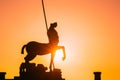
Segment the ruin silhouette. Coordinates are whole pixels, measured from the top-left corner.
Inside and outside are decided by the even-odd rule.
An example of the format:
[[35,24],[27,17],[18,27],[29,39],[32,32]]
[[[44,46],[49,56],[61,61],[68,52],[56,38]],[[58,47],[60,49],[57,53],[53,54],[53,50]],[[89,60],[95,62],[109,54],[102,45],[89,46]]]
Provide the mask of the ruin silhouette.
[[[54,69],[53,72],[48,72],[46,71],[47,69],[48,68],[43,66],[45,65],[41,64],[36,65],[35,63],[31,63],[27,64],[25,63],[21,63],[20,68],[20,69],[19,75],[21,76],[14,76],[14,79],[5,79],[5,76],[6,72],[0,72],[0,80],[65,80],[65,78],[62,78],[62,73],[60,69]],[[94,72],[94,80],[101,80],[101,72]]]
[[27,53],[28,53],[26,57],[24,58],[26,63],[30,63],[28,62],[30,61],[36,57],[36,55],[42,55],[51,54],[51,59],[49,69],[50,67],[50,71],[51,71],[55,68],[54,63],[54,58],[56,50],[61,49],[63,50],[63,56],[64,54],[63,59],[63,61],[66,57],[66,54],[64,46],[58,46],[59,40],[58,34],[56,30],[54,29],[57,27],[57,23],[55,22],[56,23],[51,23],[50,27],[47,33],[48,35],[49,43],[41,43],[34,41],[32,41],[23,46],[22,49],[21,53],[23,54],[24,52],[24,48],[26,48]]
[[6,72],[0,72],[0,80],[5,80],[5,76]]
[[19,71],[20,76],[18,78],[17,76],[13,79],[16,80],[64,80],[66,79],[62,78],[61,70],[59,69],[55,69],[51,72],[48,72],[45,70],[49,69],[42,64],[35,65],[37,64],[34,63],[22,63],[20,66],[20,73]]
[[94,80],[101,80],[101,72],[94,72],[94,76],[95,76]]

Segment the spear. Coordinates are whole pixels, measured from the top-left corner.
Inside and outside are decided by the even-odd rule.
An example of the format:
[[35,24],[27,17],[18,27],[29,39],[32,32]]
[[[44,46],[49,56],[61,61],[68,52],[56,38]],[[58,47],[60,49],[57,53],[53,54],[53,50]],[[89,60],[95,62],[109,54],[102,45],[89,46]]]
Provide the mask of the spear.
[[46,27],[46,28],[48,32],[48,28],[46,16],[44,4],[44,1],[42,0],[42,4],[44,16]]

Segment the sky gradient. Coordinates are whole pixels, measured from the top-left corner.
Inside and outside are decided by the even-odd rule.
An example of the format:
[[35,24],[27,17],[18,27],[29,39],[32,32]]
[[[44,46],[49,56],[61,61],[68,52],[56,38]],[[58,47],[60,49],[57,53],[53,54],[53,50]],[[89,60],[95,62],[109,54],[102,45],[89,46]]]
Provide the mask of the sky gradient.
[[[57,22],[58,24],[57,30],[59,35],[60,41],[59,45],[64,45],[66,49],[67,57],[65,61],[55,59],[55,63],[56,67],[61,69],[62,71],[63,78],[67,80],[94,80],[94,77],[93,72],[96,71],[101,71],[102,73],[102,80],[119,80],[120,78],[120,73],[119,75],[120,69],[120,1],[118,0],[44,0],[45,5],[48,24],[48,26],[53,22]],[[24,61],[24,57],[25,57],[27,53],[23,55],[21,54],[21,50],[22,46],[30,41],[37,41],[43,43],[47,43],[48,41],[45,24],[44,19],[44,17],[42,9],[41,0],[0,0],[0,35],[1,39],[0,46],[0,72],[2,71],[7,72],[6,78],[12,78],[19,75],[19,67],[22,61],[23,63]],[[45,64],[43,65],[48,66],[49,66],[50,55],[45,55],[47,56],[37,56],[32,62]]]

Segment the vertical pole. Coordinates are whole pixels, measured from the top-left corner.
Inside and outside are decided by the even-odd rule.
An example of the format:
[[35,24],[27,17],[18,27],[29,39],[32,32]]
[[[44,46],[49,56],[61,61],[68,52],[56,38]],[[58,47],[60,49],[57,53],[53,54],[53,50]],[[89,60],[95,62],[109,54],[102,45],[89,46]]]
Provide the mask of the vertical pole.
[[42,0],[42,4],[44,16],[46,27],[46,28],[48,32],[48,28],[46,16],[44,4],[44,1]]

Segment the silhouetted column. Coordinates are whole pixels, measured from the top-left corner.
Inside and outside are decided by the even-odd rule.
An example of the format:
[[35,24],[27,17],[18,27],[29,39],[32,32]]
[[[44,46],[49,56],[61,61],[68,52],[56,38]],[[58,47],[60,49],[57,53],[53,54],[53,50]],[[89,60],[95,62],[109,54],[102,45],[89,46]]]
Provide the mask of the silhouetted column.
[[95,76],[94,80],[101,80],[101,72],[94,72],[94,76]]
[[5,80],[5,76],[6,72],[0,72],[0,80]]

